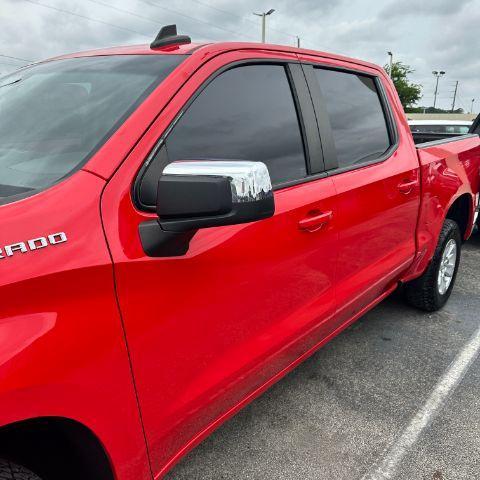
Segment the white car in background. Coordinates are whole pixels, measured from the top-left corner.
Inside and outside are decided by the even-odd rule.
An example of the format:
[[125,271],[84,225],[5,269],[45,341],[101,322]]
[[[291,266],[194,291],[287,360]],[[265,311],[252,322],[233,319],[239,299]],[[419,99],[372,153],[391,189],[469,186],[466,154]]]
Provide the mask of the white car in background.
[[460,135],[467,134],[472,124],[472,121],[464,120],[449,120],[410,120],[408,121],[411,131],[417,133],[427,133],[450,134],[455,134]]
[[430,119],[428,120],[410,120],[408,121],[415,144],[420,144],[429,142],[442,140],[446,138],[468,134],[472,124],[472,121],[466,120],[436,120]]

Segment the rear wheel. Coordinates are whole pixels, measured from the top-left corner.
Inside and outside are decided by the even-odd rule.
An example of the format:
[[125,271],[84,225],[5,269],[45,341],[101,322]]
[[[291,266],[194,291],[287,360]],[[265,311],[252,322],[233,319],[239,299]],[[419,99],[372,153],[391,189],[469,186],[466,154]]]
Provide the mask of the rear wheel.
[[0,480],[41,480],[41,478],[26,468],[22,466],[9,461],[4,460],[0,460]]
[[422,276],[406,284],[405,286],[406,300],[412,305],[423,310],[432,312],[442,308],[448,300],[454,285],[459,264],[461,248],[461,236],[458,224],[454,220],[446,219],[441,231],[435,253],[429,266]]

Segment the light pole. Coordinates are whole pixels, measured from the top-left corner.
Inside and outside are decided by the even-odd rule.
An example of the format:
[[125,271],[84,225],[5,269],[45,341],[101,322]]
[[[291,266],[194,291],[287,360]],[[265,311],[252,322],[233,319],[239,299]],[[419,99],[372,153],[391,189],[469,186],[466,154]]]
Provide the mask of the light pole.
[[390,57],[390,63],[389,74],[390,78],[394,78],[392,76],[393,60],[393,53],[390,51],[387,52]]
[[474,114],[473,109],[475,99],[472,99],[470,113]]
[[453,113],[455,108],[455,104],[458,88],[459,81],[457,79],[455,86],[455,88],[453,98],[452,107],[451,112]]
[[436,83],[434,95],[434,102],[433,107],[435,110],[436,104],[436,102],[438,91],[439,78],[445,74],[447,72],[443,71],[434,71],[432,72],[436,79]]
[[258,13],[253,12],[253,14],[257,16],[262,17],[262,43],[265,43],[266,31],[266,16],[267,16],[271,15],[275,10],[274,9],[270,9],[268,12]]

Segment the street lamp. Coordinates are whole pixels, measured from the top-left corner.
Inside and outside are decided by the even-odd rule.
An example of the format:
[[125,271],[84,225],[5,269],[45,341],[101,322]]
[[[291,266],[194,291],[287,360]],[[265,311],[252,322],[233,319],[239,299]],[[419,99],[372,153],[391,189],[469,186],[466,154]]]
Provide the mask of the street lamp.
[[390,66],[389,73],[390,78],[394,78],[392,76],[393,60],[393,53],[390,51],[387,52],[390,57]]
[[470,113],[472,114],[475,112],[473,111],[474,103],[475,99],[472,99]]
[[445,74],[447,72],[443,71],[433,71],[432,73],[436,78],[436,83],[434,95],[434,101],[433,108],[437,107],[436,106],[436,102],[438,91],[439,78]]
[[266,16],[267,16],[271,15],[275,10],[274,9],[270,9],[269,11],[262,13],[257,13],[253,12],[253,14],[257,16],[262,17],[262,43],[265,43],[266,20]]

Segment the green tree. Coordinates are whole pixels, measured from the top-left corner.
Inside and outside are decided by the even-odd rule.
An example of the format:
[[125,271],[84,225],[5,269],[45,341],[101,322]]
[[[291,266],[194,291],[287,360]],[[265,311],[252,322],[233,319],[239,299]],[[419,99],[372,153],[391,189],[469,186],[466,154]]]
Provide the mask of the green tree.
[[[404,108],[411,108],[422,96],[422,86],[409,81],[408,75],[414,72],[414,71],[411,67],[400,62],[394,62],[392,66],[392,80],[395,86],[401,102]],[[387,72],[390,76],[390,65],[384,67]]]

